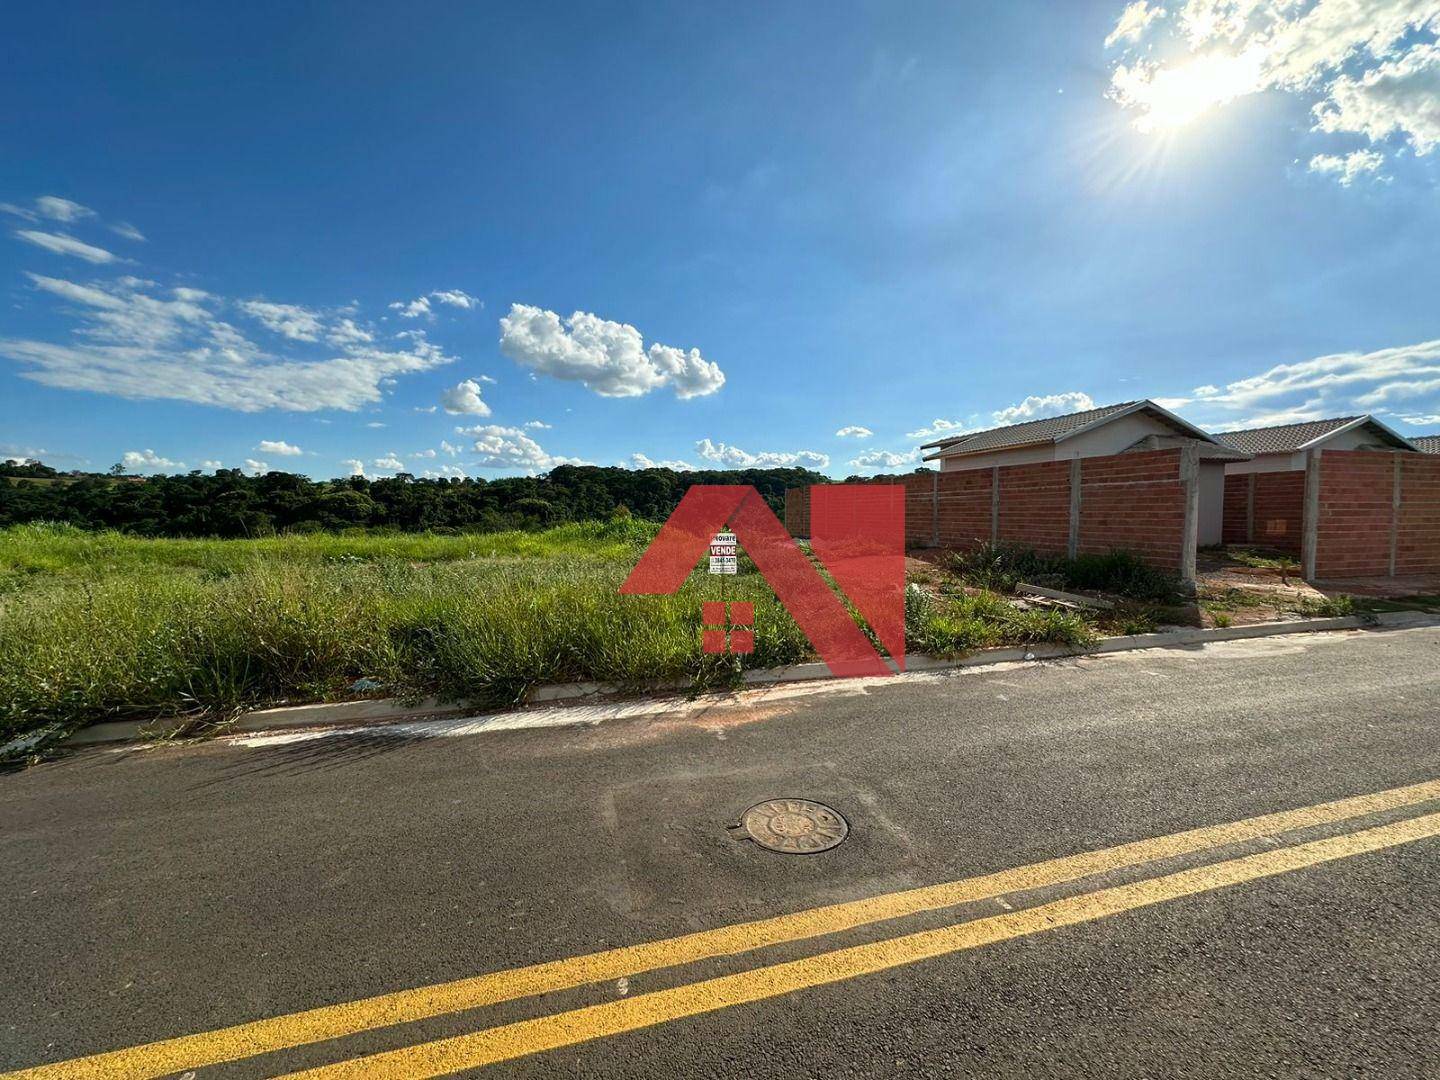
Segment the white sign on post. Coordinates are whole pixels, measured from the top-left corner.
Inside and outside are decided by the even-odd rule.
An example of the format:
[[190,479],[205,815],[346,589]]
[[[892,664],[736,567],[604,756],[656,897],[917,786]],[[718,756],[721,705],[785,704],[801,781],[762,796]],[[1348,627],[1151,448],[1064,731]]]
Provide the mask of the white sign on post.
[[734,575],[738,573],[738,548],[735,533],[723,532],[714,535],[709,546],[709,574]]

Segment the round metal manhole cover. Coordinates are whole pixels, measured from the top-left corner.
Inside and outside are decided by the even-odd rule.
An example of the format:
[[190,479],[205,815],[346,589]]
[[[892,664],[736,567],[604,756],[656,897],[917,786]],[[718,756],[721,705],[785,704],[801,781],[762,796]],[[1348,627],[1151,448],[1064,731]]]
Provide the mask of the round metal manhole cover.
[[780,798],[763,801],[747,809],[741,819],[741,827],[755,842],[768,849],[783,853],[808,854],[821,852],[836,847],[848,837],[848,823],[838,811],[819,803],[804,799]]

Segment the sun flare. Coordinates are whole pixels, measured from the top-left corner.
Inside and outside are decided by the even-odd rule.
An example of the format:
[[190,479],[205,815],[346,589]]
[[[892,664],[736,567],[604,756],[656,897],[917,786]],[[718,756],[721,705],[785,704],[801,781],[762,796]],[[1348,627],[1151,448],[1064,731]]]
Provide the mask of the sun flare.
[[1114,90],[1119,103],[1139,109],[1134,126],[1143,133],[1170,131],[1188,124],[1212,109],[1258,89],[1261,82],[1261,54],[1254,49],[1238,54],[1216,52],[1204,55],[1179,66],[1137,64],[1134,68],[1119,67],[1115,73]]

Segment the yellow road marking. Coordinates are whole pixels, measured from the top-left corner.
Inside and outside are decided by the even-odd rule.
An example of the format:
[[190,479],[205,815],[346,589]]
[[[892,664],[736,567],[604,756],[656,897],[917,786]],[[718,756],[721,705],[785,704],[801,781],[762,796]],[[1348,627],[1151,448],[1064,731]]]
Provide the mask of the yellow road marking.
[[1440,814],[1431,814],[1357,832],[1278,849],[1047,903],[1030,909],[870,943],[634,997],[288,1074],[278,1080],[417,1080],[480,1067],[866,975],[1002,941],[1085,922],[1184,897],[1440,835]]
[[866,898],[665,939],[336,1004],[4,1074],[0,1080],[89,1080],[105,1077],[151,1078],[507,1001],[839,932],[847,929],[998,896],[1078,880],[1086,876],[1312,826],[1322,825],[1440,798],[1440,779],[1134,842],[971,878]]

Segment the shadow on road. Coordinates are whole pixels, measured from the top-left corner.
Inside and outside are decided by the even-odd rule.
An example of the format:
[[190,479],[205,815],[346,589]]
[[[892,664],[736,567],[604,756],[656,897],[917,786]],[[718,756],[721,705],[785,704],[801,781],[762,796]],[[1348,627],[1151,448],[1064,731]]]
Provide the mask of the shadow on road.
[[258,775],[291,775],[344,767],[411,746],[433,741],[434,737],[423,733],[387,728],[377,728],[373,730],[347,732],[279,743],[275,745],[247,748],[242,759],[223,767],[218,774],[192,788],[197,790]]

